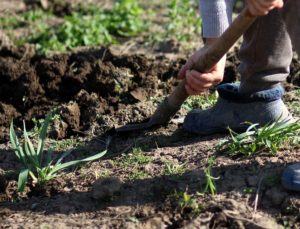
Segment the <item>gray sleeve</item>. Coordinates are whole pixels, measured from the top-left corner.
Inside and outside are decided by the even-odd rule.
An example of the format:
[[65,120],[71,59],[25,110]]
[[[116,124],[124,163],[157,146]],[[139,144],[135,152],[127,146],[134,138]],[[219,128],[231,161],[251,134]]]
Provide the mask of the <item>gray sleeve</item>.
[[202,18],[203,30],[203,37],[208,38],[219,37],[227,28],[232,21],[232,13],[234,5],[235,1],[237,0],[199,0],[200,2],[199,6],[200,10],[200,14]]

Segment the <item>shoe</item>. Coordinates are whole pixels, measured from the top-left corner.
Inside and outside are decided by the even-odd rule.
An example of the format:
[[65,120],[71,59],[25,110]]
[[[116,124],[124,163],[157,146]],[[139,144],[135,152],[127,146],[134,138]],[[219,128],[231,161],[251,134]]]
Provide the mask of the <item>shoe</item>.
[[205,110],[196,109],[190,112],[186,117],[183,124],[183,127],[186,131],[202,135],[207,135],[217,133],[226,132],[230,128],[235,131],[245,131],[249,126],[249,122],[254,124],[255,123],[262,125],[277,121],[287,121],[292,120],[292,117],[282,100],[284,90],[280,85],[273,88],[249,94],[239,92],[239,84],[223,84],[218,87],[219,98],[216,104],[212,108]]
[[282,175],[281,182],[284,188],[288,190],[295,191],[300,191],[300,163],[296,163],[296,164],[289,165],[284,171]]

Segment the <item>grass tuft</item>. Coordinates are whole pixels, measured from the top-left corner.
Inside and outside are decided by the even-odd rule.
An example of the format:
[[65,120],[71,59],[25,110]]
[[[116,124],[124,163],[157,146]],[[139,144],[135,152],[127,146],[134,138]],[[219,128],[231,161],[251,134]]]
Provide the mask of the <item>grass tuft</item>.
[[217,147],[218,151],[224,152],[231,156],[240,156],[238,155],[248,156],[264,151],[275,155],[280,148],[295,146],[299,145],[299,136],[300,124],[296,122],[295,123],[279,122],[275,122],[259,128],[257,124],[251,124],[248,128],[244,133],[237,133],[230,129],[229,128],[231,138],[220,143]]

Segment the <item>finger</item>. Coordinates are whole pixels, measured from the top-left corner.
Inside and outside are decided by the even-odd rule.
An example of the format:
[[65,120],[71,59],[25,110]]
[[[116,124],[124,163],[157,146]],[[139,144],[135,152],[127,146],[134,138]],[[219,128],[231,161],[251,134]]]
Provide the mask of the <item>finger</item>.
[[191,89],[192,88],[194,91],[198,92],[202,92],[204,90],[208,89],[213,86],[213,82],[212,81],[207,83],[200,80],[196,77],[198,77],[202,75],[199,73],[194,74],[190,71],[187,71],[186,77],[187,81],[187,83]]
[[185,86],[186,92],[187,90],[188,95],[199,95],[203,93],[203,91],[196,91],[193,89],[187,84]]
[[281,0],[280,0],[275,4],[275,8],[282,8],[284,6],[284,2]]
[[193,71],[191,71],[191,76],[192,76],[201,82],[202,85],[209,84],[215,84],[220,82],[221,80],[222,82],[223,75],[222,75],[217,71],[213,71],[210,73],[206,73],[198,74]]
[[185,77],[186,73],[186,71],[190,69],[192,65],[192,63],[189,59],[182,67],[179,72],[178,74],[178,78],[183,79]]
[[257,1],[252,1],[252,4],[254,12],[255,15],[260,16],[267,15],[269,11],[267,11],[269,10],[265,8],[264,5]]

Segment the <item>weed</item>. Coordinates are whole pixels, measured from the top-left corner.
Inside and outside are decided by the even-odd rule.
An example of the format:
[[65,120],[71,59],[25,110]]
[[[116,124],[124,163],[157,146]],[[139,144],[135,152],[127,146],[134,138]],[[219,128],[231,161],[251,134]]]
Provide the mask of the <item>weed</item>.
[[29,10],[31,11],[27,11],[21,14],[15,15],[9,15],[4,17],[0,17],[0,27],[3,29],[8,29],[6,30],[14,29],[26,26],[36,22],[39,23],[41,23],[53,15],[51,12],[46,12],[42,10]]
[[210,194],[215,195],[217,190],[216,187],[215,180],[219,179],[220,178],[213,177],[212,174],[212,167],[215,161],[215,159],[214,157],[210,157],[209,159],[208,157],[207,164],[208,164],[206,169],[204,170],[206,179],[206,184],[203,192],[205,193],[209,192]]
[[[170,39],[175,39],[183,44],[188,44],[188,40],[189,42],[194,34],[200,34],[201,28],[201,20],[197,13],[197,5],[196,1],[184,0],[178,1],[180,0],[170,0],[167,6],[168,11],[167,14],[167,20],[163,24],[159,24],[163,31],[154,33],[147,37],[146,43],[151,44],[162,41]],[[157,15],[154,13],[155,17]]]
[[176,36],[177,40],[182,41],[187,41],[191,38],[190,34],[196,33],[200,34],[201,24],[201,22],[195,10],[195,2],[188,0],[171,0],[169,6],[168,5],[169,9],[168,15],[170,20],[170,22],[167,28],[167,34],[171,34]]
[[[80,160],[76,160],[68,162],[62,163],[62,160],[72,152],[68,151],[62,154],[58,160],[54,163],[52,158],[52,154],[53,150],[49,149],[46,156],[44,154],[44,148],[47,132],[48,126],[54,116],[50,113],[45,119],[40,130],[38,140],[38,144],[36,150],[33,144],[29,137],[28,133],[26,130],[25,122],[24,121],[23,134],[24,138],[22,142],[20,142],[16,134],[12,122],[10,128],[10,141],[13,149],[16,155],[23,166],[19,174],[18,185],[18,191],[20,192],[24,191],[25,186],[29,176],[33,179],[33,184],[37,184],[40,188],[48,181],[52,179],[57,176],[59,172],[71,166],[77,165],[81,163],[96,160],[100,158],[106,154],[106,150],[95,155]],[[107,141],[107,145],[110,143]]]
[[112,175],[110,174],[113,172],[109,171],[111,170],[106,169],[99,171],[95,171],[95,178],[97,179],[101,177],[102,178],[108,177]]
[[296,122],[295,123],[279,122],[274,122],[274,123],[266,125],[260,128],[259,129],[258,124],[251,124],[246,131],[246,132],[239,134],[229,129],[231,138],[220,143],[217,147],[219,151],[228,153],[231,156],[245,155],[248,156],[264,151],[267,151],[274,155],[276,154],[279,148],[288,145],[293,144],[298,145],[299,141],[298,134],[299,134],[300,124]]
[[300,114],[300,102],[298,101],[294,101],[288,104],[291,111],[291,112],[297,116],[299,116]]
[[188,209],[191,209],[192,211],[192,213],[197,214],[201,211],[201,206],[197,201],[197,200],[190,195],[185,191],[186,192],[177,192],[175,189],[175,192],[170,196],[173,201],[176,201],[177,205],[180,207],[181,211],[182,212]]
[[185,110],[190,111],[196,108],[205,109],[206,109],[210,107],[215,104],[218,98],[218,94],[216,90],[214,93],[209,94],[201,96],[191,96],[184,102],[182,106]]
[[166,161],[164,162],[165,166],[164,171],[164,175],[183,174],[186,170],[186,164],[174,164],[174,163],[170,161]]
[[146,172],[142,171],[135,170],[129,174],[128,179],[130,180],[143,179],[148,177],[148,174]]
[[253,188],[252,188],[246,187],[248,188],[244,188],[243,191],[245,194],[252,194],[254,192]]
[[147,24],[140,17],[143,13],[143,9],[139,6],[137,2],[133,0],[123,0],[117,2],[112,10],[102,10],[95,6],[83,7],[79,12],[75,12],[64,18],[64,23],[55,27],[51,27],[43,25],[38,27],[37,31],[36,31],[26,39],[31,43],[37,44],[37,46],[42,52],[53,51],[65,51],[80,46],[100,45],[99,44],[104,45],[114,43],[116,43],[119,36],[126,37],[133,37],[147,29]]
[[55,141],[54,145],[54,149],[57,151],[60,151],[68,149],[73,148],[80,146],[81,143],[79,139],[77,138],[73,138],[72,136],[72,138],[60,140],[61,141]]
[[[40,119],[32,118],[32,121],[34,125],[33,129],[29,132],[29,136],[35,136],[39,134],[43,125],[45,121],[44,119]],[[51,121],[52,122],[56,120],[59,120],[60,119],[60,115],[58,114],[54,114],[51,118],[50,122]]]
[[152,157],[145,155],[141,149],[142,148],[136,147],[135,146],[132,150],[132,153],[131,153],[123,159],[120,163],[120,165],[125,167],[134,166],[142,165],[147,164],[153,160]]

